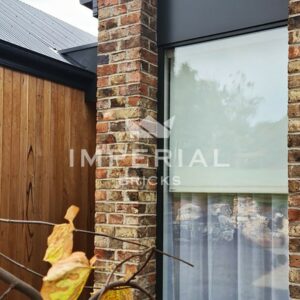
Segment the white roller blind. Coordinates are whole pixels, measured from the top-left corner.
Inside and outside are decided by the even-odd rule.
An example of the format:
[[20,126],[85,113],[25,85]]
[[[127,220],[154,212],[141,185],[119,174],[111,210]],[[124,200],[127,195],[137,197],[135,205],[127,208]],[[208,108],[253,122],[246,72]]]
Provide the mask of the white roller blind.
[[280,28],[199,44],[175,48],[172,60],[170,86],[170,117],[175,117],[170,137],[171,163],[169,170],[171,179],[170,192],[195,192],[274,193],[287,193],[287,103],[288,91],[287,84],[288,40],[286,28]]

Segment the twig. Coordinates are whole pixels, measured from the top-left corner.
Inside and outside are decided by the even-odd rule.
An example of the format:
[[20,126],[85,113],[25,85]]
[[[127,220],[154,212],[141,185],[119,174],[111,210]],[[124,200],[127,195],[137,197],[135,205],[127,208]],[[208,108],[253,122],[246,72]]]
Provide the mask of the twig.
[[15,284],[11,284],[7,290],[0,296],[0,300],[6,299],[4,298],[15,288]]
[[[140,290],[142,292],[147,295],[150,299],[153,299],[151,295],[143,288],[139,285],[135,283],[132,282],[138,274],[140,274],[147,265],[149,262],[155,251],[155,250],[154,246],[144,251],[143,253],[137,254],[132,255],[125,259],[123,261],[116,265],[112,272],[110,274],[103,289],[101,290],[99,295],[94,299],[100,299],[99,297],[103,295],[106,291],[113,289],[117,287],[119,288],[124,287],[129,287]],[[150,253],[143,264],[139,270],[138,270],[127,279],[128,280],[122,281],[122,286],[120,283],[115,286],[116,283],[110,283],[112,277],[117,270],[117,269],[123,265],[128,261],[135,257],[141,257],[145,256],[149,253],[150,251]]]
[[112,277],[119,267],[120,267],[125,263],[136,257],[140,257],[143,256],[148,253],[148,252],[152,250],[152,248],[149,249],[145,252],[132,255],[122,261],[116,265],[112,272],[110,274],[107,280],[105,285],[107,286],[110,282],[112,278]]
[[0,280],[2,280],[8,284],[13,285],[15,289],[21,292],[27,296],[32,300],[42,300],[42,298],[39,292],[29,285],[20,279],[16,277],[2,268],[0,268]]
[[[106,234],[100,233],[98,233],[91,231],[79,229],[75,229],[74,232],[81,233],[89,234],[91,235],[105,237],[115,240],[130,244],[136,245],[144,248],[149,249],[149,246],[148,246],[144,244],[115,237]],[[6,223],[25,224],[52,226],[59,225],[51,222],[40,221],[30,220],[20,220],[8,219],[0,218],[0,222]],[[156,248],[155,247],[155,252],[162,255],[166,256],[179,261],[190,266],[190,267],[194,267],[194,265],[180,258],[176,257]]]
[[138,274],[140,274],[147,265],[152,257],[154,253],[155,249],[156,248],[150,248],[149,250],[143,253],[143,256],[147,255],[147,253],[149,253],[150,251],[150,253],[145,261],[139,270],[132,275],[126,282],[126,283],[130,283]]
[[[118,241],[131,244],[142,247],[148,248],[148,246],[137,242],[125,240],[125,239],[114,237],[106,234],[93,232],[93,231],[84,230],[75,228],[74,231],[75,232],[79,233],[83,233],[91,235],[105,237]],[[0,221],[1,223],[1,218]]]
[[173,259],[181,262],[191,267],[194,267],[194,265],[185,260],[182,259],[167,253],[163,251],[156,248],[155,247],[155,252],[162,255],[169,257]]
[[27,220],[22,220],[8,219],[0,218],[0,222],[7,223],[24,224],[30,224],[35,225],[33,224],[39,225],[54,226],[57,224],[50,222],[43,221]]
[[127,283],[123,281],[120,281],[111,283],[107,286],[103,287],[100,291],[93,295],[92,296],[89,300],[97,300],[101,299],[101,295],[102,296],[108,291],[126,287],[128,288],[132,288],[140,291],[146,295],[150,300],[154,300],[154,297],[148,292],[143,288],[136,283],[134,282]]
[[[74,228],[74,232],[88,234],[96,236],[106,237],[115,240],[131,244],[147,248],[149,247],[138,242],[130,241],[105,234],[101,233],[97,233],[92,231]],[[50,222],[43,221],[29,220],[22,220],[8,219],[0,218],[0,222],[5,223],[22,224],[41,225],[50,226],[52,227],[59,224],[57,224]]]
[[0,251],[0,256],[10,262],[31,273],[39,277],[43,278],[44,276],[41,274],[27,267],[11,258],[1,252]]

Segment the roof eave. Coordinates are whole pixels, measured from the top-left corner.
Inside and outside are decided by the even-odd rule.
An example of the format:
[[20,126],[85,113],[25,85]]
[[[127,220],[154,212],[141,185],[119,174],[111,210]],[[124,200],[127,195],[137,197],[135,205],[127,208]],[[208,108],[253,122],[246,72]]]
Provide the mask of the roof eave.
[[93,16],[97,18],[98,18],[98,1],[96,0],[80,0],[80,4],[81,4],[91,9],[92,11],[93,9]]
[[0,50],[1,54],[0,59],[0,66],[5,67],[32,75],[41,78],[55,82],[81,90],[85,92],[86,101],[96,101],[96,74],[67,63],[48,57],[38,53],[2,40],[0,40]]

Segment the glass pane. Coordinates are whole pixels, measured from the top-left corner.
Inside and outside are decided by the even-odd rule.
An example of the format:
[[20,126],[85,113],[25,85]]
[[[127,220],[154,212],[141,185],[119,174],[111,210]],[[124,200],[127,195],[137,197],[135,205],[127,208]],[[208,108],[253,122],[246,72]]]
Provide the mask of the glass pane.
[[169,212],[166,216],[166,231],[167,251],[194,264],[193,268],[176,261],[166,258],[164,271],[167,275],[164,299],[171,300],[283,300],[289,299],[288,290],[288,246],[287,233],[288,229],[287,210],[287,196],[283,195],[223,194],[194,194],[174,193],[169,202]]
[[287,193],[287,61],[288,57],[287,28],[279,28],[210,42],[175,48],[172,61],[170,89],[170,118],[174,117],[170,139],[171,161],[170,174],[173,184],[169,188],[173,192],[266,193]]

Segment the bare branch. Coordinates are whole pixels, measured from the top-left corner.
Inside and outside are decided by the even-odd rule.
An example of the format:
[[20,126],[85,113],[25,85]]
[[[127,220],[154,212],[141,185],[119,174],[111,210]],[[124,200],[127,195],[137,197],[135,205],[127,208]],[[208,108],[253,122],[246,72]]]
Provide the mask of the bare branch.
[[126,283],[130,283],[138,274],[140,274],[147,265],[151,259],[154,253],[155,249],[156,248],[150,248],[148,251],[144,252],[142,256],[148,255],[146,254],[149,253],[150,251],[150,253],[140,269],[129,278],[126,282]]
[[155,247],[155,252],[162,255],[169,257],[173,259],[181,262],[191,267],[194,267],[194,265],[185,260],[182,259],[175,256],[169,254],[163,251],[156,248]]
[[[81,233],[83,233],[91,235],[105,237],[118,241],[131,244],[142,247],[146,248],[150,248],[148,246],[137,242],[127,240],[120,238],[114,237],[106,234],[100,233],[98,233],[91,231],[86,230],[78,229],[75,228],[74,232]],[[1,219],[0,221],[1,223]]]
[[6,299],[4,298],[14,289],[15,285],[16,284],[11,284],[7,290],[0,296],[0,300]]
[[118,264],[117,264],[111,273],[106,282],[106,287],[110,282],[111,280],[113,275],[117,270],[120,267],[127,262],[136,257],[140,257],[145,255],[153,249],[154,248],[151,248],[142,253],[138,253],[130,256],[122,261]]
[[2,268],[0,268],[0,279],[8,284],[13,285],[15,289],[21,292],[31,299],[34,300],[42,300],[42,298],[39,292],[29,285],[20,279],[16,277]]
[[1,257],[10,262],[27,271],[39,277],[43,278],[44,276],[41,274],[27,267],[11,258],[1,252],[0,253],[0,257]]
[[[75,228],[74,231],[74,232],[87,234],[91,235],[104,237],[111,238],[111,239],[127,243],[143,247],[147,248],[149,247],[140,243],[119,238],[108,235],[102,233],[98,233],[91,231],[80,229]],[[50,226],[52,227],[59,224],[57,224],[50,222],[41,221],[31,220],[22,220],[8,219],[0,218],[0,222],[4,223],[23,224],[39,225]]]
[[[88,234],[96,236],[106,237],[115,240],[130,244],[136,245],[147,249],[150,249],[150,247],[144,244],[119,238],[111,236],[106,234],[100,233],[98,233],[91,231],[79,229],[75,229],[74,232]],[[0,218],[0,222],[6,223],[23,224],[30,224],[35,225],[33,224],[39,225],[52,226],[59,225],[51,222],[40,221],[30,220],[20,220],[8,219]],[[156,248],[155,247],[155,252],[162,255],[166,256],[179,261],[190,266],[190,267],[194,267],[194,265],[180,258],[176,257]]]
[[23,224],[42,225],[51,226],[55,226],[56,224],[54,223],[42,221],[28,220],[22,220],[8,219],[0,218],[0,222],[5,223]]

